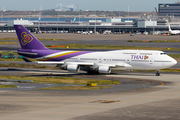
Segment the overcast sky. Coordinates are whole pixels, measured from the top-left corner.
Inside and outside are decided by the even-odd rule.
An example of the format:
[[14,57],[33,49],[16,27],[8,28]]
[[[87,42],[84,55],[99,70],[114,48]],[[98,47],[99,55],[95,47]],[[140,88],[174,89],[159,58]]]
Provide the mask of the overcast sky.
[[56,8],[57,3],[60,3],[65,5],[76,4],[78,5],[79,9],[84,10],[95,10],[114,11],[128,11],[128,4],[129,6],[129,10],[132,11],[153,11],[156,9],[153,7],[158,7],[158,3],[173,3],[177,1],[178,0],[0,0],[0,10],[2,10],[4,6],[5,11],[6,10],[40,10],[40,5],[41,5],[43,10],[48,9],[52,9]]

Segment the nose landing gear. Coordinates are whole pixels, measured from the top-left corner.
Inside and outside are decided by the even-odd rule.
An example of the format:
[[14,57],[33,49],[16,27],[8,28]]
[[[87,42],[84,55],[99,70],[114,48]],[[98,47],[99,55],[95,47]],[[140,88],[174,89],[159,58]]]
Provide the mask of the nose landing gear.
[[160,76],[160,75],[159,71],[161,70],[157,70],[156,74],[154,75],[159,76]]

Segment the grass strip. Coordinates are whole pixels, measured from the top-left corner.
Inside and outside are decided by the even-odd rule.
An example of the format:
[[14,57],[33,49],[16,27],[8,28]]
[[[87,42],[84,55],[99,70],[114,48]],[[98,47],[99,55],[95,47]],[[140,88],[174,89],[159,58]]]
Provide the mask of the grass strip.
[[11,63],[7,64],[0,64],[0,67],[14,67],[27,68],[48,68],[53,69],[57,68],[55,67],[51,66],[53,67],[49,66],[42,65],[36,64],[22,64],[18,63],[20,64],[16,63]]
[[38,89],[47,90],[96,90],[108,88],[111,88],[113,86],[98,86],[94,87],[80,86],[57,86],[59,87],[54,87],[44,88],[40,88]]
[[[38,40],[43,41],[69,41],[69,39],[50,39],[42,38],[38,38]],[[2,40],[18,40],[18,38],[10,38],[6,37],[8,38],[0,38],[0,42]]]
[[5,51],[0,51],[0,53],[2,53],[4,55],[12,54],[17,55],[19,54],[17,52]]
[[[0,61],[25,61],[21,58],[15,58],[17,59],[11,58],[0,58]],[[28,60],[33,61],[37,61],[34,59],[29,59],[28,57]]]
[[24,76],[12,76],[4,75],[0,75],[0,78],[3,79],[8,79],[23,80],[33,80],[33,83],[42,83],[57,84],[75,84],[86,85],[88,83],[95,83],[99,85],[117,85],[122,84],[117,80],[109,80],[93,79],[86,79],[78,78],[62,77],[40,77]]
[[43,41],[69,41],[69,39],[50,39],[38,38],[38,40]]
[[0,38],[0,40],[18,40],[17,36],[16,38],[12,38],[6,37],[8,38]]
[[11,58],[0,58],[0,61],[25,61],[23,59],[15,58],[17,59]]
[[[168,69],[161,69],[160,72],[180,72],[180,69],[170,69],[166,68]],[[143,72],[156,72],[158,70],[134,70],[132,71]]]
[[0,41],[0,45],[11,44],[17,44],[17,42],[5,41]]
[[180,72],[180,69],[162,69],[161,72]]
[[128,40],[128,42],[180,42],[180,40]]
[[180,54],[168,54],[170,56],[172,56],[170,57],[177,59],[175,58],[180,58]]
[[0,84],[0,88],[17,88],[17,85],[6,85]]

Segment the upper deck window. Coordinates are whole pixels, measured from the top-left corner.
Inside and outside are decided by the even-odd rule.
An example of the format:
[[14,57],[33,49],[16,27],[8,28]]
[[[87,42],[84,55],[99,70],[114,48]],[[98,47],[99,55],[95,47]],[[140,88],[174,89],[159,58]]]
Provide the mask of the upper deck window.
[[122,53],[125,54],[137,54],[135,53]]
[[152,53],[140,53],[140,55],[152,55]]

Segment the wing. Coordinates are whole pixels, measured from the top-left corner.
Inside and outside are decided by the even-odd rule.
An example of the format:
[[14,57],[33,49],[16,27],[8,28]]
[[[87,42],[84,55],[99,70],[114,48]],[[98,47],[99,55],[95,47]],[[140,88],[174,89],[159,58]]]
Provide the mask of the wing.
[[132,66],[126,63],[111,64],[98,64],[94,63],[80,62],[66,62],[52,61],[35,61],[35,63],[42,64],[54,64],[63,65],[64,64],[69,65],[73,65],[88,66],[109,66],[110,68],[125,67],[132,67]]
[[59,64],[61,68],[62,69],[70,71],[74,71],[78,72],[79,70],[88,71],[94,71],[100,73],[110,73],[111,71],[111,69],[131,69],[132,67],[132,66],[126,63],[110,64],[95,63],[81,62],[68,62],[52,61],[37,61],[34,63],[43,64],[54,64],[58,66]]
[[125,63],[119,63],[114,66],[116,67],[120,67],[129,68],[133,67],[129,64]]
[[56,61],[58,62],[54,61],[35,61],[35,63],[42,64],[53,64],[64,65],[62,64],[70,65],[74,65],[72,64],[76,65],[80,65],[87,66],[85,65],[90,66],[96,65],[94,64],[96,63],[92,63],[80,62],[60,62]]

